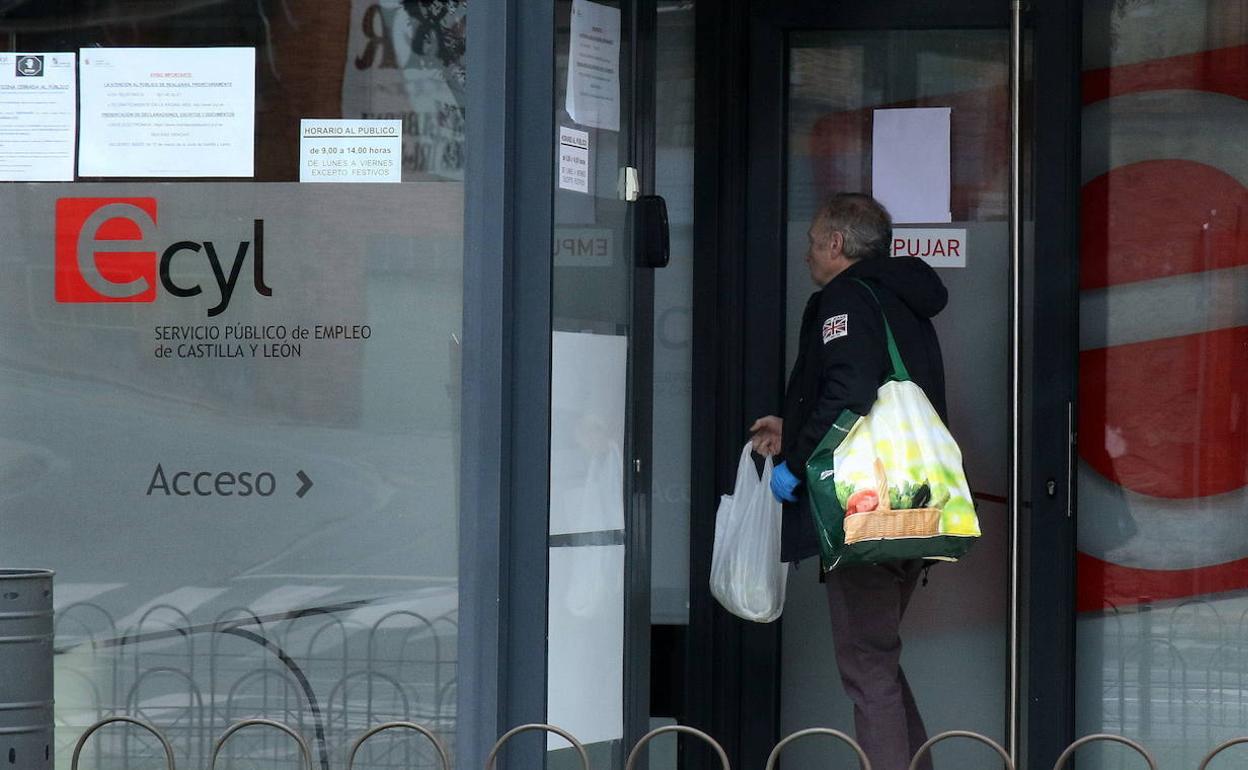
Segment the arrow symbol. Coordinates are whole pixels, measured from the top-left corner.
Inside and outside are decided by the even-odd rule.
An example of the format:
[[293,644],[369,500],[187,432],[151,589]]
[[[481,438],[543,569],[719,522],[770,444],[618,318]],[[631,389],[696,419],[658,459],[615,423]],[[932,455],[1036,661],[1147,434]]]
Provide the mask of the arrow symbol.
[[308,491],[312,488],[313,483],[309,476],[302,470],[297,471],[297,478],[300,480],[301,484],[300,488],[296,491],[296,496],[299,498],[303,498]]

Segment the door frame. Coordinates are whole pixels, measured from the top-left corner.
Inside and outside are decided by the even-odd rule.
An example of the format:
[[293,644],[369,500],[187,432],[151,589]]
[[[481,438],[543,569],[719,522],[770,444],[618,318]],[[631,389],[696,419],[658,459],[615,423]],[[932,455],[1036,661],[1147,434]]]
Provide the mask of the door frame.
[[[545,721],[547,661],[532,650],[545,650],[547,602],[547,524],[549,512],[549,419],[553,162],[554,5],[501,0],[486,12],[470,11],[471,36],[467,48],[467,106],[470,114],[497,118],[466,122],[462,399],[459,569],[461,625],[475,631],[460,639],[457,707],[456,756],[462,766],[481,767],[494,741],[513,725]],[[546,742],[529,735],[510,746],[511,766],[543,766]]]
[[[641,266],[637,240],[633,238],[630,254],[632,261],[632,305],[630,323],[628,405],[629,444],[626,492],[626,525],[624,647],[624,717],[623,746],[624,756],[649,731],[651,676],[652,491],[654,388],[654,324],[655,268]],[[631,91],[632,131],[629,164],[638,169],[641,195],[655,195],[657,56],[657,0],[622,0],[630,55],[626,71]],[[648,766],[645,755],[638,758],[637,767],[643,770]],[[636,206],[630,206],[629,223],[635,223]]]
[[[547,722],[552,298],[552,268],[555,179],[555,4],[513,0],[490,0],[470,14],[472,31],[467,49],[467,102],[470,113],[497,120],[469,120],[466,131],[467,163],[465,192],[462,399],[459,569],[462,625],[475,631],[461,638],[456,747],[459,764],[480,767],[497,738],[515,726]],[[648,728],[649,660],[649,507],[652,364],[653,275],[637,267],[630,272],[633,281],[630,379],[643,387],[629,389],[629,457],[643,460],[641,473],[626,475],[627,552],[625,611],[625,720],[622,744],[628,749]],[[621,64],[621,86],[635,111],[628,160],[640,169],[644,190],[653,190],[654,134],[654,0],[622,0],[621,35],[631,53]],[[546,741],[539,733],[516,736],[500,757],[501,766],[540,768],[547,765]]]
[[[650,703],[651,513],[654,323],[654,268],[642,266],[637,238],[632,237],[637,207],[627,204],[624,231],[630,233],[627,250],[618,257],[627,260],[628,299],[627,366],[623,484],[624,527],[623,626],[622,738],[611,748],[613,765],[622,767],[629,751],[649,729]],[[653,194],[656,133],[656,53],[657,0],[619,0],[621,49],[619,72],[622,127],[629,135],[620,143],[622,165],[636,169],[641,194]],[[563,30],[552,30],[554,41],[549,56],[553,72]],[[644,754],[636,764],[640,770],[647,768]],[[573,749],[563,748],[551,753],[571,755]],[[554,24],[562,24],[562,13],[554,12]],[[544,660],[549,657],[549,644],[542,644]],[[554,127],[549,142],[557,141]]]
[[[717,493],[730,488],[749,416],[773,412],[784,386],[784,258],[776,243],[784,243],[785,43],[789,31],[803,29],[1010,28],[1010,0],[884,0],[872,3],[829,3],[825,0],[727,0],[718,4],[698,3],[695,192],[694,403],[693,507],[691,513],[691,599],[685,713],[690,723],[722,739],[734,766],[761,766],[780,735],[780,625],[758,626],[732,618],[715,604],[707,589]],[[1024,227],[1044,237],[1024,238],[1023,369],[1020,383],[1025,397],[1020,514],[1020,762],[1023,767],[1048,768],[1074,738],[1074,598],[1075,556],[1073,435],[1069,429],[1077,394],[1079,152],[1081,4],[1072,0],[1034,4],[1024,12],[1024,46],[1032,55],[1024,70],[1023,131],[1033,139],[1024,156]],[[693,750],[685,767],[712,767],[707,753]]]

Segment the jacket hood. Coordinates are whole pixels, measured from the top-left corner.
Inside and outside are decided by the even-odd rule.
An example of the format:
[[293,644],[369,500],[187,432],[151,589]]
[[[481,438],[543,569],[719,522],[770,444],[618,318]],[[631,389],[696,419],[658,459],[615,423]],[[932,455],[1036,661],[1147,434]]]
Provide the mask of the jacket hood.
[[948,300],[947,289],[934,269],[918,257],[879,257],[862,260],[850,266],[838,278],[855,278],[873,281],[890,290],[918,315],[925,318],[933,317],[943,310]]

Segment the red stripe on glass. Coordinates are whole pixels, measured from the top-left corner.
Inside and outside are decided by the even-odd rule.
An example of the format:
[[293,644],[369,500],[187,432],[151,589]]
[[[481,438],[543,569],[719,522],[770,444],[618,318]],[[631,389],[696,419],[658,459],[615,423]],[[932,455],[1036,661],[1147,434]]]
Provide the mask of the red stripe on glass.
[[1086,351],[1080,353],[1079,414],[1079,452],[1082,459],[1103,476],[1132,491],[1156,497],[1179,499],[1203,497],[1230,492],[1248,485],[1248,327],[1239,327]]
[[1084,290],[1248,264],[1248,190],[1233,177],[1217,168],[1193,161],[1166,159],[1140,162],[1116,168],[1084,184],[1082,195],[1080,285]]
[[1082,100],[1084,105],[1129,93],[1160,90],[1192,90],[1213,92],[1248,99],[1248,46],[1236,46],[1088,71],[1082,75]]
[[1248,589],[1248,559],[1190,569],[1174,570],[1153,570],[1128,567],[1107,562],[1081,552],[1077,557],[1077,579],[1076,608],[1078,612],[1090,612],[1148,604],[1169,600]]

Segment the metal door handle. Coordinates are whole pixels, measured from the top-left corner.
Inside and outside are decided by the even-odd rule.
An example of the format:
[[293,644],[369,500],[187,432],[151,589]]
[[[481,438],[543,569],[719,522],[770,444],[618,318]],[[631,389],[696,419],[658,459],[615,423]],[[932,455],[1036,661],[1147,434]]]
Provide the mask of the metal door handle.
[[1022,352],[1022,298],[1021,127],[1022,58],[1022,16],[1024,4],[1021,0],[1011,0],[1010,55],[1010,170],[1009,193],[1010,283],[1010,391],[1011,397],[1010,420],[1009,507],[1009,573],[1010,595],[1009,618],[1009,659],[1007,747],[1011,761],[1017,767],[1018,759],[1020,723],[1020,630],[1019,607],[1021,596],[1019,543],[1022,490],[1021,476],[1022,428],[1021,358]]

